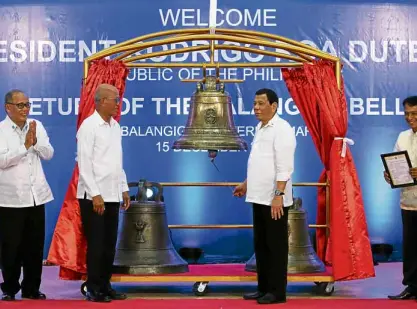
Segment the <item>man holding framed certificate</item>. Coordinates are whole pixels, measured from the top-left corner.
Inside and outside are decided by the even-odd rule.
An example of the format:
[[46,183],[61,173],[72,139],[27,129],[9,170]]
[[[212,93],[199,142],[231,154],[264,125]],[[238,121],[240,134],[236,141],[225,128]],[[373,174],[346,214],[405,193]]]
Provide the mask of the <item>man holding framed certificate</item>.
[[384,176],[386,182],[390,184],[392,188],[401,188],[401,195],[400,200],[403,228],[403,284],[406,288],[399,294],[394,296],[388,296],[389,299],[396,300],[401,300],[417,298],[417,180],[417,96],[407,97],[403,102],[405,119],[411,129],[401,132],[398,137],[393,153],[381,155],[385,167]]

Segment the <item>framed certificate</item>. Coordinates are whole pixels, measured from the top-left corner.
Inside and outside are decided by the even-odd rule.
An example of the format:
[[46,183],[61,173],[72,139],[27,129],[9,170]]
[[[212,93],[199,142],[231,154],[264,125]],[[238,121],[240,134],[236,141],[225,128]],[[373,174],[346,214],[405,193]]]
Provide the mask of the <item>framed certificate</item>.
[[412,168],[411,161],[407,151],[402,151],[398,152],[394,152],[385,154],[380,154],[386,171],[391,179],[391,188],[398,188],[412,186],[417,185],[417,179],[411,177],[410,172],[410,168]]

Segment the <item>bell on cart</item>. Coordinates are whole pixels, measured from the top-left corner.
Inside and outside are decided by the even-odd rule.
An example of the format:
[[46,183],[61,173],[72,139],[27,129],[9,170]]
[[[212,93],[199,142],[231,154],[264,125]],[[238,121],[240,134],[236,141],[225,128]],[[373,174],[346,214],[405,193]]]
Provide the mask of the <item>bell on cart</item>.
[[192,97],[192,101],[188,118],[183,134],[173,145],[172,149],[182,149],[205,150],[209,150],[209,156],[212,160],[216,157],[218,150],[247,150],[248,146],[245,140],[240,137],[235,127],[233,118],[231,100],[230,95],[224,90],[224,84],[219,82],[215,76],[206,76],[203,80],[197,84],[197,88]]
[[[289,208],[288,217],[288,231],[289,243],[288,266],[288,274],[313,273],[318,273],[325,272],[326,268],[323,262],[320,260],[311,244],[308,232],[307,217],[307,213],[302,207],[302,202],[301,198],[294,198],[294,204]],[[254,254],[245,265],[245,270],[248,271],[256,272],[256,258]]]
[[[126,210],[120,210],[119,217],[118,238],[113,268],[113,274],[120,274],[139,275],[142,274],[166,274],[189,272],[188,263],[182,259],[173,246],[168,227],[166,213],[165,205],[162,201],[162,186],[158,183],[141,180],[138,186],[138,192],[136,201],[131,201],[130,207]],[[149,192],[152,192],[152,198],[149,198]]]

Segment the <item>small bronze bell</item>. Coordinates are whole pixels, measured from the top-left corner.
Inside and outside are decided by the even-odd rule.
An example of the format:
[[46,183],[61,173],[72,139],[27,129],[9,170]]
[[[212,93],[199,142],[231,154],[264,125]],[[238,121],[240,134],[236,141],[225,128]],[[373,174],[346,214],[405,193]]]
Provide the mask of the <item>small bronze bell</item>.
[[238,134],[234,124],[231,101],[230,95],[224,90],[224,84],[219,82],[215,76],[206,76],[203,80],[197,84],[197,88],[192,97],[192,102],[187,123],[182,136],[173,144],[173,149],[183,149],[206,150],[210,152],[216,152],[219,150],[247,150],[248,145]]
[[[125,211],[120,209],[119,218],[118,239],[116,247],[116,252],[113,267],[113,274],[128,274],[132,275],[147,274],[162,274],[181,273],[188,272],[188,263],[183,260],[176,251],[172,243],[166,217],[165,204],[161,201],[162,197],[162,186],[158,183],[148,182],[143,180],[139,182],[139,188],[136,200],[131,202],[131,206]],[[153,200],[148,200],[147,195],[147,191],[152,189],[157,189]]]
[[[324,272],[326,269],[324,263],[320,260],[311,244],[308,232],[307,218],[307,213],[302,207],[302,202],[301,198],[294,198],[294,204],[290,207],[288,215],[288,231],[289,243],[288,266],[288,274],[313,273],[317,273]],[[245,265],[245,270],[248,271],[256,272],[256,259],[254,254]]]

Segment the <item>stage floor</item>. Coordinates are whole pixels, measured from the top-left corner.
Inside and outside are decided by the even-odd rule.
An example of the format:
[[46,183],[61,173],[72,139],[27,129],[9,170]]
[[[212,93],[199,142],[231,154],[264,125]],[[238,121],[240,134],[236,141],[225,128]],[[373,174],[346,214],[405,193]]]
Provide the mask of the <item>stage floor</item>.
[[[395,294],[403,289],[401,282],[402,278],[402,263],[382,263],[375,267],[376,271],[376,277],[368,279],[345,282],[335,282],[335,292],[330,296],[318,296],[313,293],[314,282],[296,283],[290,282],[288,286],[288,298],[356,298],[361,299],[386,298],[388,294]],[[159,299],[180,298],[199,298],[193,294],[193,282],[185,283],[155,283],[151,282],[141,283],[115,283],[114,281],[113,285],[117,290],[122,291],[128,294],[129,298],[155,298]],[[58,279],[58,267],[52,266],[45,266],[43,270],[43,278],[41,290],[47,295],[48,299],[68,299],[75,300],[84,298],[80,291],[81,281],[66,281]],[[202,298],[241,298],[244,293],[254,291],[256,284],[253,282],[245,282],[239,283],[235,282],[227,283],[223,283],[209,282],[209,292]],[[17,296],[20,299],[20,292]]]

